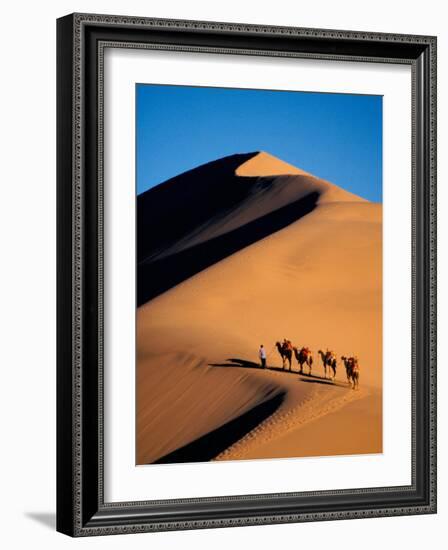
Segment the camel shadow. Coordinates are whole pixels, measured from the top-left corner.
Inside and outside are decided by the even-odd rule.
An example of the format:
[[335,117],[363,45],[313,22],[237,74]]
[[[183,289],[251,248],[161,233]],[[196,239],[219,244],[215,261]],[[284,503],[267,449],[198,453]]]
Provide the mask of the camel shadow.
[[343,383],[324,378],[313,374],[300,373],[300,371],[294,370],[286,370],[281,367],[267,366],[263,368],[259,363],[239,358],[228,358],[225,363],[210,363],[208,366],[224,368],[237,368],[254,369],[264,371],[268,371],[281,372],[287,374],[298,376],[300,382],[319,384],[329,386],[345,388],[346,387]]
[[335,387],[345,387],[342,383],[335,381],[327,379],[324,379],[320,377],[315,377],[311,375],[311,377],[301,378],[299,379],[303,382],[308,383],[313,383],[318,384],[327,385]]

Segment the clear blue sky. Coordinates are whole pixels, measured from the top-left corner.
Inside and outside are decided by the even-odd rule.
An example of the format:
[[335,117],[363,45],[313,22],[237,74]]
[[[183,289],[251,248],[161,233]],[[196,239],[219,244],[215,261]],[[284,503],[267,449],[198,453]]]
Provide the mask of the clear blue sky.
[[180,173],[215,159],[232,154],[264,150],[296,166],[334,183],[371,201],[382,202],[382,96],[210,88],[138,84],[136,88],[137,194]]

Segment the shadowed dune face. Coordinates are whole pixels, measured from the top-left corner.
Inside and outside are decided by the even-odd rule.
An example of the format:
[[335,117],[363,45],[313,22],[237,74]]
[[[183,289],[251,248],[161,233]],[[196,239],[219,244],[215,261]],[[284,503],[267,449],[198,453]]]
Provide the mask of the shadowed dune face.
[[137,260],[138,264],[158,253],[164,251],[178,241],[198,227],[212,219],[224,209],[230,208],[244,199],[247,190],[242,186],[232,185],[236,169],[253,155],[249,153],[225,158],[214,161],[182,174],[146,191],[137,198]]
[[[263,152],[230,156],[183,174],[138,197],[138,271],[139,305],[137,318],[137,463],[204,460],[219,458],[255,458],[325,454],[325,446],[316,434],[320,431],[328,440],[328,453],[381,452],[382,316],[382,208],[287,164]],[[308,345],[314,352],[313,373],[324,375],[317,349],[335,349],[339,362],[336,379],[342,384],[346,373],[339,355],[358,354],[361,362],[361,387],[371,388],[368,407],[356,407],[364,415],[356,420],[369,428],[372,436],[348,441],[343,408],[337,415],[339,425],[329,428],[329,415],[310,414],[316,428],[315,443],[300,444],[300,432],[284,434],[281,421],[274,430],[264,416],[292,415],[302,403],[321,403],[322,410],[333,410],[327,400],[333,394],[336,401],[345,390],[325,383],[302,383],[298,377],[280,372],[281,358],[273,348],[275,341],[286,336],[297,346]],[[230,455],[220,448],[219,437],[233,447],[255,421],[267,426],[258,448],[250,437],[250,446]],[[258,344],[266,344],[269,370],[256,369]],[[224,366],[228,357],[238,357],[238,362]]]
[[140,305],[231,254],[287,226],[312,211],[318,202],[345,200],[363,201],[361,199],[263,152],[227,157],[189,171],[147,191],[138,197],[137,208],[137,301]]

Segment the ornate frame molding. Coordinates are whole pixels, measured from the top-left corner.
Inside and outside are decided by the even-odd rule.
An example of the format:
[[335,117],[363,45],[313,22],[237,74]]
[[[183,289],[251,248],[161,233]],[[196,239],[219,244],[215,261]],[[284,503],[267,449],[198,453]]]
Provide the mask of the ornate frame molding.
[[[74,537],[123,533],[359,518],[432,513],[436,512],[436,43],[436,37],[361,32],[85,14],[75,14],[58,20],[58,324],[58,530]],[[413,427],[412,486],[366,489],[156,501],[104,503],[102,430],[103,378],[103,166],[103,57],[105,47],[158,49],[229,54],[301,57],[362,62],[403,63],[412,65],[413,130],[412,159],[413,212],[412,305],[413,314],[412,393]],[[304,502],[326,498],[335,502],[334,508],[305,512],[302,506],[296,513],[286,501],[292,497]],[[373,497],[381,493],[396,496],[394,504],[379,506]],[[289,39],[290,50],[263,48],[263,44],[275,45],[277,38]],[[86,303],[97,305],[94,326],[86,317]],[[186,514],[185,507],[209,507],[209,513]],[[97,412],[97,419],[93,426],[86,422],[86,410]],[[232,45],[238,35],[253,47],[248,48]],[[154,508],[169,507],[163,520],[157,519]],[[95,128],[86,125],[92,111],[99,117]],[[358,507],[343,508],[348,497],[357,498]],[[185,33],[193,35],[200,45],[185,44]],[[274,501],[280,512],[269,513],[268,501]],[[87,362],[96,369],[95,381],[86,369]],[[312,51],[304,47],[320,43],[322,51]],[[324,51],[329,42],[339,53]],[[248,502],[257,503],[257,512],[248,508]],[[423,379],[416,367],[418,362],[424,369]],[[140,33],[132,41],[128,38],[137,29]],[[417,410],[425,413],[424,419],[417,418]],[[93,234],[97,247],[88,243]],[[220,40],[231,44],[215,46]],[[94,457],[88,454],[95,447]]]

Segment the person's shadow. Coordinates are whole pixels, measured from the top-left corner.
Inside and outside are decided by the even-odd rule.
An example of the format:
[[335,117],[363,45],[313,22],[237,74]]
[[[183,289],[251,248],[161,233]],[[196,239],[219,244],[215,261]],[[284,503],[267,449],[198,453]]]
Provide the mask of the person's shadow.
[[212,364],[211,365],[211,366],[218,367],[238,367],[251,368],[262,369],[261,364],[246,360],[234,358],[228,358],[226,363]]
[[56,514],[53,512],[26,512],[25,515],[26,517],[35,521],[53,530],[56,530]]
[[228,358],[226,363],[211,363],[210,366],[215,367],[221,367],[230,368],[234,367],[250,369],[265,370],[269,370],[274,371],[283,372],[287,374],[297,374],[297,371],[284,369],[282,367],[278,367],[270,366],[262,367],[260,363],[255,362],[242,359],[238,358]]
[[226,367],[230,368],[235,367],[250,369],[267,370],[280,371],[284,369],[271,366],[262,367],[260,363],[255,362],[237,358],[228,358],[226,363],[211,363],[210,366],[217,367]]

